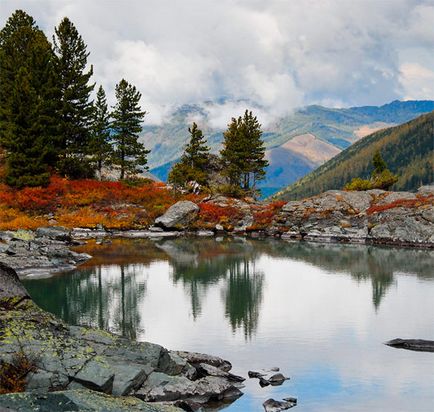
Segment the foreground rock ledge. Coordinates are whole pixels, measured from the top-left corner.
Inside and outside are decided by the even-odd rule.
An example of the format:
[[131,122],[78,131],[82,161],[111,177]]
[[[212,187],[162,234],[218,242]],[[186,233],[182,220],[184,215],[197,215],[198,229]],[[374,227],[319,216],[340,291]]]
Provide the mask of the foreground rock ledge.
[[[10,407],[22,401],[22,410],[36,410],[25,406],[45,399],[54,404],[62,397],[78,404],[89,402],[96,407],[82,410],[113,410],[98,407],[98,402],[107,402],[110,398],[98,396],[85,389],[116,396],[131,396],[135,398],[124,402],[135,402],[141,407],[129,410],[169,411],[179,410],[173,405],[178,405],[193,410],[211,401],[231,401],[241,396],[240,383],[243,379],[229,373],[232,364],[220,358],[196,353],[169,351],[159,345],[146,342],[135,342],[100,330],[68,325],[38,307],[30,298],[19,280],[15,271],[0,263],[0,364],[11,364],[16,354],[22,352],[35,363],[35,371],[27,374],[24,391],[47,395],[50,391],[62,391],[43,399],[36,395],[0,395],[0,407]],[[159,405],[147,406],[146,402],[164,402]],[[119,406],[119,411],[128,410]]]

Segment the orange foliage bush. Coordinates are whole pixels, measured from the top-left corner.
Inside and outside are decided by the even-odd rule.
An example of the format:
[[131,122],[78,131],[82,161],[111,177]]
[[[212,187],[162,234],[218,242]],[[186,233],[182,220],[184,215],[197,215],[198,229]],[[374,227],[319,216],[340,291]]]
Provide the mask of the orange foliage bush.
[[47,224],[48,219],[47,214],[52,213],[59,224],[68,227],[94,227],[101,224],[108,228],[119,229],[142,227],[149,224],[158,216],[164,213],[168,207],[178,201],[178,196],[168,190],[164,184],[147,181],[131,186],[122,182],[102,182],[94,180],[69,180],[53,175],[48,186],[44,187],[25,188],[21,190],[13,189],[4,184],[0,184],[0,230],[31,229]]
[[254,222],[252,226],[247,229],[252,230],[258,230],[263,229],[269,226],[272,222],[275,216],[286,203],[285,201],[275,201],[261,208],[253,213]]
[[370,215],[374,213],[377,213],[395,208],[400,207],[412,208],[421,206],[427,204],[432,204],[434,201],[434,196],[432,195],[424,196],[420,195],[416,195],[416,199],[398,199],[393,202],[387,204],[381,205],[374,205],[367,209],[367,214]]
[[209,225],[214,225],[220,223],[233,223],[233,221],[241,218],[242,216],[241,212],[232,206],[227,206],[225,207],[217,205],[213,203],[202,203],[198,205],[200,206],[199,216],[199,221]]
[[19,352],[14,354],[11,362],[9,363],[4,362],[0,364],[0,394],[23,392],[25,388],[26,378],[29,373],[36,370],[35,360],[29,357],[23,352]]
[[47,225],[47,219],[43,217],[34,217],[28,215],[24,213],[19,210],[11,208],[4,208],[0,207],[0,230],[8,230],[31,229],[35,229],[39,227]]

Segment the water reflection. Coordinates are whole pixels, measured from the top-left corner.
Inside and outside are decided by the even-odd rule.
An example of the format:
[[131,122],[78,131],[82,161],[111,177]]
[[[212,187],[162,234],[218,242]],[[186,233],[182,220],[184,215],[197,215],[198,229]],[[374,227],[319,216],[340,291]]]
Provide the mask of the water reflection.
[[[340,273],[348,275],[359,282],[371,281],[372,287],[372,302],[376,310],[393,283],[395,273],[411,273],[426,279],[433,277],[431,267],[433,252],[425,250],[396,249],[350,245],[326,245],[302,243],[288,243],[272,240],[253,241],[242,239],[230,239],[218,242],[213,239],[192,240],[176,239],[155,242],[146,240],[124,241],[118,240],[109,245],[98,246],[92,243],[83,249],[96,257],[79,269],[71,273],[47,279],[27,280],[26,285],[34,299],[43,307],[72,324],[84,324],[116,332],[130,338],[135,338],[144,331],[145,323],[140,308],[146,298],[148,272],[153,263],[163,262],[167,264],[174,285],[181,284],[189,297],[194,321],[201,316],[203,304],[210,288],[219,288],[223,310],[233,332],[242,331],[246,338],[251,338],[256,332],[264,294],[265,276],[262,270],[257,269],[256,263],[262,256],[306,262],[332,274]],[[273,273],[269,273],[267,280],[272,280]]]
[[76,271],[47,279],[28,279],[25,283],[37,303],[71,323],[92,325],[134,338],[156,342],[172,349],[182,349],[215,354],[231,360],[236,374],[245,375],[248,370],[277,366],[292,379],[280,387],[260,388],[256,380],[246,380],[245,395],[227,408],[233,412],[262,411],[264,399],[296,396],[304,412],[335,411],[343,412],[382,411],[406,412],[410,410],[425,412],[431,411],[434,400],[432,377],[434,373],[434,360],[431,354],[391,349],[382,343],[394,337],[430,339],[434,336],[432,302],[434,294],[433,251],[344,245],[325,245],[266,240],[252,241],[234,238],[221,241],[210,239],[194,239],[114,241],[111,245],[87,245],[85,250],[96,257]]

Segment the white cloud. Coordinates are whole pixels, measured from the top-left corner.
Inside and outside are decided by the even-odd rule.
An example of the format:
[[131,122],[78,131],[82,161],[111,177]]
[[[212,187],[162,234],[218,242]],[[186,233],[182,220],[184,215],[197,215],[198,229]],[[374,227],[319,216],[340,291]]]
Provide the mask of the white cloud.
[[434,70],[431,70],[417,63],[405,63],[400,68],[400,82],[404,90],[404,98],[407,100],[424,99],[428,96],[434,96]]
[[[144,1],[1,0],[0,25],[17,8],[23,8],[31,14],[50,37],[61,18],[66,15],[74,22],[88,45],[95,71],[95,80],[107,89],[109,96],[113,96],[114,85],[123,77],[138,87],[143,95],[143,106],[149,113],[148,122],[158,122],[175,106],[185,103],[195,103],[224,97],[228,100],[253,102],[262,109],[263,123],[300,105],[325,102],[341,105],[378,104],[410,96],[433,99],[431,76],[424,75],[416,80],[409,71],[409,65],[422,67],[431,73],[434,69],[432,50],[434,43],[434,3],[430,0],[351,0],[304,0],[293,2],[248,0],[226,0]],[[226,123],[239,112],[227,113],[229,109],[237,109],[237,103],[209,107],[214,124]]]

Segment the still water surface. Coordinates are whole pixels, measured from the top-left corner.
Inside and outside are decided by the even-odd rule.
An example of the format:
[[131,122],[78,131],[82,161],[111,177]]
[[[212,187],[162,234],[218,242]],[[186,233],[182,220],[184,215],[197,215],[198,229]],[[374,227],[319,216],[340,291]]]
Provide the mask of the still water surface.
[[279,387],[260,388],[256,380],[247,380],[243,396],[225,410],[232,411],[262,411],[262,402],[269,398],[297,397],[299,404],[293,411],[307,412],[336,411],[399,411],[434,412],[434,354],[394,349],[382,344],[395,337],[434,339],[434,253],[429,251],[345,245],[324,245],[267,240],[250,241],[239,239],[217,241],[213,239],[177,239],[160,241],[137,240],[117,241],[105,246],[89,245],[84,249],[95,257],[73,272],[45,279],[28,279],[25,283],[31,295],[39,305],[70,323],[100,327],[136,339],[160,343],[170,349],[193,350],[217,355],[232,361],[234,373],[246,376],[248,371],[277,366],[292,379]]

